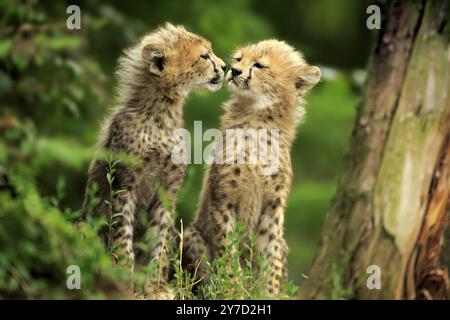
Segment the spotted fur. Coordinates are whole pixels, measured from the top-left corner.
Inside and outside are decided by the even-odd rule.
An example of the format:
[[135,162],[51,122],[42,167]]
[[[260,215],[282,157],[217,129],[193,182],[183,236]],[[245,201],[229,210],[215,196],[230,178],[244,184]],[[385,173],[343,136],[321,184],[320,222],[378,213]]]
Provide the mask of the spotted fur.
[[[208,261],[217,258],[225,247],[230,245],[227,241],[227,233],[235,231],[237,221],[245,226],[247,236],[256,235],[255,249],[258,256],[262,256],[270,272],[267,282],[267,295],[274,296],[280,292],[280,279],[287,279],[287,265],[288,247],[284,238],[284,211],[293,176],[290,153],[296,133],[296,128],[304,114],[303,97],[320,80],[320,70],[316,67],[307,65],[301,54],[285,43],[277,40],[268,40],[237,50],[232,59],[232,69],[226,78],[233,97],[224,105],[225,113],[221,119],[221,129],[225,138],[225,130],[230,128],[253,129],[279,129],[279,169],[268,176],[262,174],[263,164],[212,164],[207,168],[198,211],[193,223],[185,232],[184,248],[186,267],[192,271],[196,269],[207,280],[206,264],[200,262],[203,255]],[[257,138],[259,143],[270,149],[270,136]],[[253,137],[247,137],[246,141],[252,142]],[[250,157],[247,149],[244,157]],[[241,250],[245,247],[243,242]]]
[[[98,143],[99,150],[111,151],[115,153],[123,153],[137,160],[137,164],[118,163],[113,184],[114,190],[125,190],[115,196],[112,203],[112,212],[124,214],[114,228],[112,237],[120,261],[125,261],[133,272],[136,261],[157,262],[159,275],[148,277],[145,290],[150,298],[168,298],[165,289],[169,274],[168,243],[174,239],[175,235],[173,211],[177,194],[185,174],[185,164],[174,164],[171,160],[172,147],[180,143],[179,138],[173,136],[174,130],[184,127],[182,109],[186,95],[193,89],[205,89],[214,91],[220,88],[224,74],[224,62],[212,53],[211,44],[203,38],[187,31],[184,27],[167,24],[142,38],[135,46],[126,50],[119,61],[118,76],[118,102],[104,123]],[[83,209],[84,219],[89,214],[98,217],[110,215],[110,210],[104,200],[108,200],[110,191],[106,177],[107,163],[99,154],[92,162],[89,170],[87,187]],[[134,245],[148,230],[156,243],[149,252],[140,252]],[[99,187],[96,197],[102,199],[93,211],[89,213],[90,189],[94,183]],[[159,185],[168,199],[169,206],[160,198]],[[147,215],[148,225],[142,225],[141,215]]]

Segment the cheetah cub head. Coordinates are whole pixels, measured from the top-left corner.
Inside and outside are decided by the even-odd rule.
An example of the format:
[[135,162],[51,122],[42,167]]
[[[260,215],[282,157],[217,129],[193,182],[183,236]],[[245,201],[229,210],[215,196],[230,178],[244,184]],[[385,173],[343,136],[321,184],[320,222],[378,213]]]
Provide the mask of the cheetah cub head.
[[238,49],[232,56],[231,63],[231,69],[227,75],[226,80],[231,91],[238,96],[250,98],[255,100],[255,105],[261,108],[268,107],[272,104],[278,102],[287,97],[303,97],[320,79],[320,68],[308,65],[303,58],[302,54],[284,42],[276,40],[266,40],[261,42]]
[[214,53],[210,42],[200,36],[190,32],[181,26],[177,26],[167,23],[165,26],[144,37],[139,44],[138,49],[140,51],[142,60],[145,64],[146,70],[154,80],[158,82],[161,87],[172,88],[177,88],[181,91],[188,91],[194,89],[205,89],[211,91],[216,91],[221,87],[226,67],[225,63],[219,58]]

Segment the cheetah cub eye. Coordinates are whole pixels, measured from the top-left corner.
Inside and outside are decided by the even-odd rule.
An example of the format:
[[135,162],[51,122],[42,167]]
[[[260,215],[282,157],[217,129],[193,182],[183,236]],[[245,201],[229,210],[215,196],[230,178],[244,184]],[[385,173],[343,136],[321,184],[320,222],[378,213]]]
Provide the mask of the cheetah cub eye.
[[256,62],[253,66],[260,69],[268,68],[269,67],[259,62]]

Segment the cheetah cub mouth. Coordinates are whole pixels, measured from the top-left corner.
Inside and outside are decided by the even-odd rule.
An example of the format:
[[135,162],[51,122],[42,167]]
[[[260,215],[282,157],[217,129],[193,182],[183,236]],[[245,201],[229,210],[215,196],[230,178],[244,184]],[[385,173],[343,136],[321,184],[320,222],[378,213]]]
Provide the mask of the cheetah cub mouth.
[[208,90],[214,92],[214,91],[218,91],[222,86],[223,81],[224,77],[223,75],[216,75],[207,82],[206,85]]
[[230,75],[229,74],[227,81],[228,86],[232,89],[249,90],[249,85],[248,80],[241,80],[234,76]]
[[222,81],[221,77],[219,76],[215,76],[215,77],[211,79],[208,83],[213,85],[217,85],[221,83]]

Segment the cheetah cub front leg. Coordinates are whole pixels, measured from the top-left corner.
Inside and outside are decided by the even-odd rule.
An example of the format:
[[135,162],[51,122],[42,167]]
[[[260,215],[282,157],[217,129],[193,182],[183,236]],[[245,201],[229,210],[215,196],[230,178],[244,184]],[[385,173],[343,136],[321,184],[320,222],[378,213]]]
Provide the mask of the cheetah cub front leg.
[[276,198],[276,194],[271,194],[270,200],[265,201],[258,223],[256,230],[256,240],[255,249],[256,253],[264,258],[263,270],[268,270],[267,289],[267,293],[271,296],[277,296],[280,294],[281,284],[287,282],[287,262],[288,248],[284,236],[283,226],[284,216],[284,206],[285,200],[284,195],[280,193]]
[[156,262],[156,268],[148,276],[145,283],[145,291],[149,299],[166,300],[172,300],[174,296],[173,292],[167,287],[171,269],[171,258],[170,254],[176,250],[176,242],[177,232],[176,232],[173,214],[175,207],[177,195],[180,188],[185,171],[185,165],[174,165],[167,159],[166,164],[163,170],[167,178],[161,182],[161,190],[164,192],[165,204],[158,198],[154,201],[149,209],[150,217],[151,215],[149,230],[152,238],[156,240],[154,245],[149,253],[150,261]]

